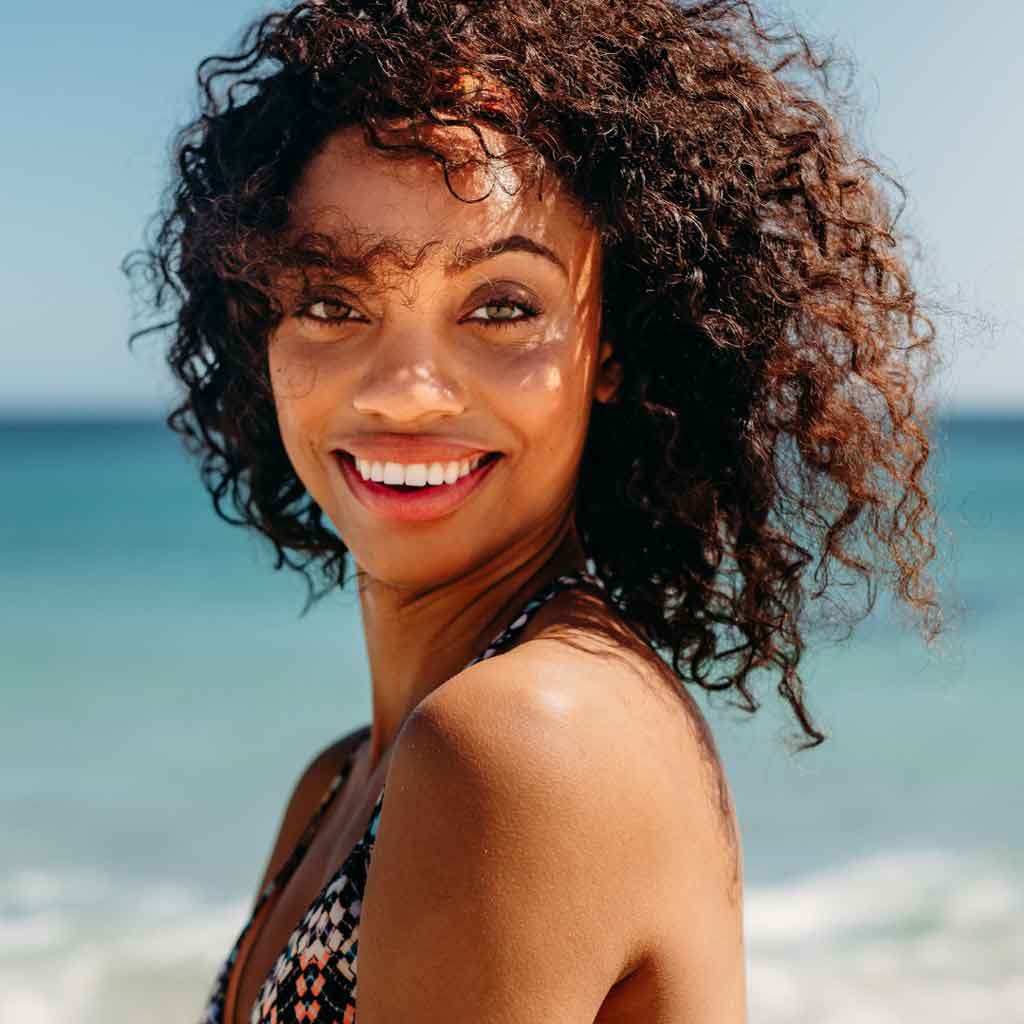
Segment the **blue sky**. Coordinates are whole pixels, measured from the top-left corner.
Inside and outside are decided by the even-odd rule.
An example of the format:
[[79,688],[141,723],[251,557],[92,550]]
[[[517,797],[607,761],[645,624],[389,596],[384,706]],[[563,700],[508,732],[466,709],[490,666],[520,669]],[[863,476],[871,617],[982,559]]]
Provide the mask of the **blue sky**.
[[[192,112],[194,65],[233,40],[242,25],[269,6],[242,0],[180,0],[162,4],[104,0],[88,4],[51,0],[45,4],[20,4],[5,11],[0,49],[0,224],[4,225],[0,285],[4,313],[0,337],[0,412],[159,412],[172,394],[157,342],[141,342],[131,355],[124,345],[132,324],[128,287],[118,268],[122,255],[137,245],[166,177],[170,135]],[[940,380],[940,397],[948,409],[1024,412],[1024,135],[1020,112],[1024,102],[1024,64],[1018,56],[1024,29],[1024,6],[1013,0],[985,0],[970,6],[945,2],[860,0],[801,0],[788,8],[813,35],[834,40],[854,55],[863,114],[858,131],[872,154],[904,181],[911,194],[905,221],[924,244],[920,281],[961,312],[939,320],[948,364]]]

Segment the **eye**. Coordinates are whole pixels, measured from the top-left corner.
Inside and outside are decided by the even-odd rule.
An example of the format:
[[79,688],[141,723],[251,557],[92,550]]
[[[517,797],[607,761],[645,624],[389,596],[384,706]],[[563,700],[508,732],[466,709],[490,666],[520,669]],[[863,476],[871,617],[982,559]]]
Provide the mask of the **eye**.
[[345,322],[353,319],[354,307],[336,298],[324,298],[312,301],[299,309],[295,314],[298,318],[322,324],[332,324]]
[[484,304],[476,308],[467,319],[488,326],[502,327],[511,325],[521,321],[532,319],[538,315],[539,310],[535,307],[519,298],[515,298],[511,296],[496,296]]

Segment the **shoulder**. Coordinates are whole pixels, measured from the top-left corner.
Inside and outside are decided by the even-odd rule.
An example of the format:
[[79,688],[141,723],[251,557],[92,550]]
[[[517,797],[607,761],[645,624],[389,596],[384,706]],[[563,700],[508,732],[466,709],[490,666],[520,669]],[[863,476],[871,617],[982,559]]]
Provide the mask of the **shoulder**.
[[303,770],[293,788],[283,813],[277,835],[260,884],[260,890],[274,876],[290,855],[308,823],[317,810],[327,789],[359,741],[367,733],[367,727],[363,726],[328,745],[315,755]]
[[[453,1019],[487,1019],[484,1008],[506,1006],[528,994],[526,1019],[591,1020],[609,988],[647,959],[674,858],[672,838],[678,827],[665,821],[683,781],[671,774],[681,762],[659,763],[659,752],[667,749],[667,733],[646,699],[630,692],[603,659],[533,641],[506,655],[476,664],[434,691],[410,714],[396,742],[365,899],[360,944],[360,1007],[369,1020],[416,1019],[405,999],[429,997]],[[418,982],[404,995],[396,981],[408,969]],[[449,966],[466,960],[473,965],[468,977]]]
[[[391,771],[407,770],[417,780],[434,782],[438,793],[460,791],[475,804],[487,801],[522,816],[521,825],[538,825],[521,837],[522,843],[551,844],[539,826],[548,824],[582,828],[588,815],[601,817],[601,836],[614,832],[610,823],[643,812],[644,803],[632,782],[639,735],[623,721],[623,707],[607,689],[602,692],[596,677],[581,674],[575,659],[558,652],[523,648],[472,666],[431,693],[416,709],[404,726]],[[422,785],[421,796],[429,796],[427,785]]]
[[732,797],[711,731],[691,694],[658,657],[590,636],[580,644],[542,637],[501,656],[475,664],[431,693],[410,718],[410,739],[421,743],[421,754],[440,759],[434,770],[456,772],[485,770],[493,785],[515,787],[519,798],[525,798],[532,779],[542,795],[556,792],[560,800],[574,795],[583,810],[589,802],[601,808],[606,828],[610,811],[632,828],[651,827],[664,841],[673,822],[683,822],[692,839],[698,826],[710,843],[722,848],[739,843]]
[[476,664],[433,692],[418,710],[422,716],[497,758],[497,765],[510,771],[525,760],[601,797],[621,800],[623,812],[651,818],[662,838],[672,821],[683,820],[692,836],[695,824],[707,829],[708,841],[721,845],[738,844],[734,805],[712,733],[694,698],[666,664],[647,647],[631,647],[602,637],[565,635],[541,637],[503,656]]

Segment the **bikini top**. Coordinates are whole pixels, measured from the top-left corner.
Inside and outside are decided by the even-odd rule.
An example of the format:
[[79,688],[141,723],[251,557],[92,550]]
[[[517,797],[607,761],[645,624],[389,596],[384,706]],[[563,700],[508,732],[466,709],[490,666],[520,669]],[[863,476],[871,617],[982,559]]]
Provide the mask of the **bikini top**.
[[[355,1024],[356,970],[361,905],[384,797],[382,787],[365,832],[339,869],[315,898],[269,972],[250,1013],[250,1024]],[[330,805],[348,778],[359,742],[355,742],[341,769],[332,781],[291,855],[258,895],[248,919],[217,976],[200,1024],[224,1024],[223,1014],[230,973],[245,938],[269,899],[283,888],[305,855]],[[516,639],[539,608],[559,592],[586,582],[603,588],[602,581],[588,573],[576,572],[559,576],[529,600],[518,615],[483,652],[468,663],[466,668],[500,653]],[[368,725],[358,733],[360,742],[371,731]]]

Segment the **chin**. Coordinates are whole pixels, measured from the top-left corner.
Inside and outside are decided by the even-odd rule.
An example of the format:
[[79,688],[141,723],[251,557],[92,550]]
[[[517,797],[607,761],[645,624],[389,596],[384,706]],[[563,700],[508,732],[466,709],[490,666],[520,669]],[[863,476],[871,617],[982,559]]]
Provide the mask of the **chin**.
[[440,537],[428,530],[411,532],[403,537],[354,538],[351,546],[345,541],[352,558],[360,571],[372,579],[390,587],[422,591],[445,585],[497,564],[502,560],[502,553],[511,550],[507,541],[496,541],[493,533],[475,545],[464,530]]

